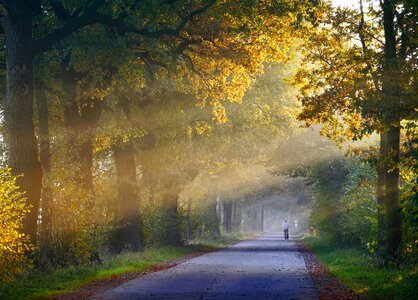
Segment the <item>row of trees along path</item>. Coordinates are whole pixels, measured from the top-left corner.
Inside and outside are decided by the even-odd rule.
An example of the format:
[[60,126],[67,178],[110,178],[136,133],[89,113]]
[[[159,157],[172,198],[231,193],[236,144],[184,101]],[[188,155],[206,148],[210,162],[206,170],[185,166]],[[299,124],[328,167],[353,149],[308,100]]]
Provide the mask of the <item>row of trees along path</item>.
[[[31,207],[22,231],[37,245],[39,205],[42,191],[42,220],[41,243],[48,244],[50,193],[47,186],[42,190],[42,178],[51,170],[48,107],[44,90],[52,87],[48,84],[53,78],[54,88],[58,90],[63,107],[65,125],[70,135],[82,139],[72,144],[76,149],[72,162],[79,164],[79,172],[74,177],[81,189],[93,195],[93,147],[91,131],[95,129],[104,108],[102,100],[116,82],[129,82],[139,67],[155,75],[157,69],[175,70],[184,92],[194,95],[198,101],[212,105],[215,120],[219,123],[227,121],[221,99],[240,101],[252,78],[266,58],[277,61],[287,60],[288,48],[294,38],[303,38],[307,41],[301,49],[307,60],[312,62],[316,69],[311,71],[308,66],[297,75],[295,81],[301,85],[301,97],[304,110],[299,118],[312,123],[326,123],[325,134],[335,139],[357,139],[368,133],[378,131],[381,137],[378,189],[379,210],[387,219],[387,235],[383,236],[384,218],[379,218],[380,235],[379,243],[395,259],[401,240],[401,217],[399,211],[399,164],[401,120],[413,120],[414,82],[414,47],[411,36],[414,31],[414,2],[383,0],[378,9],[370,5],[365,13],[361,2],[361,13],[347,9],[333,10],[326,4],[319,7],[317,1],[249,1],[154,1],[150,2],[93,0],[89,1],[23,1],[1,0],[1,10],[5,14],[4,39],[6,47],[6,93],[4,105],[9,165],[15,174],[24,174],[17,180]],[[136,249],[142,244],[139,226],[138,191],[128,183],[135,180],[136,172],[131,139],[115,139],[112,146],[119,183],[120,218],[126,226],[121,238]],[[40,154],[35,133],[33,104],[35,93],[38,109]],[[178,193],[178,187],[171,181],[166,184],[167,201]],[[129,121],[130,109],[122,104],[120,108]],[[126,97],[126,85],[119,93],[120,98]],[[374,22],[369,22],[369,16],[378,15]],[[350,42],[358,37],[361,45]],[[331,26],[318,26],[319,22],[325,22]],[[149,136],[148,144],[151,150],[153,142]],[[351,24],[347,27],[339,26],[344,23]],[[376,35],[379,43],[374,47]]]
[[371,133],[376,132],[380,135],[380,154],[376,161],[378,172],[378,246],[380,254],[387,253],[391,259],[397,260],[402,239],[402,222],[399,197],[399,181],[401,128],[406,128],[405,133],[415,127],[416,111],[416,92],[413,87],[416,83],[416,46],[413,41],[413,24],[416,19],[416,5],[409,1],[394,2],[390,0],[380,1],[379,5],[359,0],[359,9],[342,8],[336,9],[329,8],[322,11],[323,15],[321,19],[326,25],[318,30],[314,29],[308,36],[309,42],[305,44],[305,58],[314,64],[314,68],[309,71],[302,69],[296,77],[295,82],[302,85],[300,97],[303,103],[303,111],[299,118],[310,123],[325,124],[324,134],[338,142],[349,140],[358,140]]
[[[224,111],[219,97],[238,102],[250,82],[250,77],[257,71],[266,57],[276,60],[287,59],[286,53],[290,27],[297,26],[294,15],[304,16],[311,6],[309,1],[300,5],[293,1],[282,3],[266,1],[263,5],[238,1],[157,1],[140,3],[135,1],[107,1],[101,0],[68,2],[52,0],[0,1],[2,11],[5,15],[4,38],[6,46],[6,95],[4,104],[8,154],[8,164],[15,174],[23,174],[17,181],[26,197],[31,209],[25,220],[23,232],[30,237],[32,244],[37,245],[38,215],[42,191],[42,228],[40,241],[46,247],[50,238],[50,190],[45,184],[42,190],[43,176],[47,175],[51,168],[48,108],[45,90],[52,87],[59,90],[64,116],[64,122],[69,134],[74,136],[72,146],[77,148],[71,162],[78,164],[78,171],[74,178],[84,192],[93,194],[92,166],[93,162],[92,137],[90,133],[97,125],[103,109],[102,100],[110,86],[116,81],[133,80],[126,74],[145,65],[152,73],[157,67],[173,68],[184,76],[192,79],[193,85],[185,84],[184,89],[193,94],[203,103],[207,101],[214,106],[214,117],[220,122],[225,121]],[[139,211],[137,191],[126,182],[133,182],[137,173],[134,167],[131,141],[121,139],[113,147],[119,186],[120,210],[122,225],[127,225],[126,232],[120,236],[137,250],[141,245],[141,235],[138,228]],[[33,104],[35,92],[38,107],[40,154],[35,133]],[[247,42],[240,37],[244,31],[251,43]],[[176,192],[176,187],[167,186],[167,190]],[[125,108],[124,114],[129,117],[129,111]],[[86,60],[75,63],[80,57]],[[89,41],[91,47],[83,48]],[[84,93],[78,92],[84,88]]]

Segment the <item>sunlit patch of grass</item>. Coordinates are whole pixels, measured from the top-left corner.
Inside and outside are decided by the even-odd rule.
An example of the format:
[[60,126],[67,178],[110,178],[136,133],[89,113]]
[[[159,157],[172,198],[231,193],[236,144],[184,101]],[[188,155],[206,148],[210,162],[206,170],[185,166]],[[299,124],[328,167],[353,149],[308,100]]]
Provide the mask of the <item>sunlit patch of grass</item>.
[[191,241],[190,245],[199,245],[205,247],[209,251],[211,247],[215,249],[218,248],[227,246],[239,241],[239,240],[251,238],[253,237],[253,235],[245,234],[237,234],[233,233],[235,234],[224,234],[220,236],[207,238],[197,238]]
[[17,280],[6,285],[0,285],[0,300],[17,299],[32,299],[49,297],[67,293],[74,291],[87,284],[116,276],[125,273],[143,271],[159,263],[169,261],[183,257],[190,254],[218,249],[239,240],[239,237],[228,236],[224,238],[204,239],[196,240],[190,245],[182,247],[170,247],[148,248],[140,252],[127,252],[106,259],[100,264],[88,267],[79,267],[73,266],[66,268],[62,268],[51,270],[47,272],[33,271],[31,273],[23,275]]
[[379,268],[371,263],[364,255],[360,249],[352,248],[344,248],[329,244],[321,240],[313,238],[306,238],[305,243],[317,256],[328,267],[329,271],[346,285],[358,294],[363,296],[368,299],[416,299],[418,292],[418,266],[405,266],[399,269],[387,268]]

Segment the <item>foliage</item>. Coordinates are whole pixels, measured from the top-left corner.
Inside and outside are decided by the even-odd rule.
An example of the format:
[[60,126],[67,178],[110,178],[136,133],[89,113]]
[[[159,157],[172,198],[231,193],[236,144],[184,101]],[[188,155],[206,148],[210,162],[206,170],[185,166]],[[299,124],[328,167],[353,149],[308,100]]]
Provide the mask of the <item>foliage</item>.
[[143,224],[146,244],[151,247],[171,245],[176,244],[177,241],[173,241],[173,235],[175,232],[174,226],[178,227],[178,231],[182,232],[181,227],[182,212],[172,211],[167,209],[162,205],[143,205],[141,210],[143,218]]
[[111,204],[107,194],[110,191],[103,190],[104,186],[100,182],[96,182],[96,189],[94,195],[85,193],[85,191],[79,188],[78,184],[71,179],[71,171],[65,172],[59,169],[56,169],[49,175],[54,177],[52,192],[54,196],[51,207],[52,229],[51,227],[52,237],[48,251],[48,264],[55,266],[84,265],[88,264],[94,261],[100,261],[100,255],[108,251],[108,244],[109,238],[113,229],[112,224],[113,217]]
[[342,238],[346,243],[357,244],[364,248],[368,247],[372,252],[376,244],[377,232],[377,205],[375,197],[376,189],[376,173],[373,166],[369,163],[354,159],[348,161],[349,174],[345,184],[343,196],[341,200],[341,211],[343,212],[341,216]]
[[356,247],[343,247],[338,243],[330,243],[320,238],[307,238],[303,241],[325,265],[330,272],[335,276],[345,285],[366,299],[416,299],[418,276],[418,270],[416,266],[412,265],[407,265],[400,268],[391,268],[383,269],[376,266],[368,257],[363,255],[362,251]]
[[339,240],[342,234],[342,230],[340,221],[341,213],[340,207],[344,181],[345,183],[348,173],[344,159],[336,157],[332,160],[318,163],[311,172],[310,176],[315,188],[314,201],[310,221],[313,232],[326,239],[335,240]]
[[28,239],[25,235],[21,233],[21,230],[25,216],[28,211],[28,207],[25,203],[24,194],[20,192],[16,182],[16,177],[11,175],[11,171],[8,167],[0,169],[0,252],[0,283],[12,280],[17,275],[29,269],[32,264],[26,255],[31,249]]
[[401,173],[401,178],[403,182],[401,193],[401,207],[404,219],[405,220],[403,233],[404,237],[404,254],[406,259],[413,261],[418,261],[418,195],[418,149],[417,144],[418,140],[417,129],[413,127],[406,126],[408,129],[403,140],[404,140],[402,151],[402,164],[400,169]]
[[305,62],[294,77],[294,82],[299,88],[303,109],[298,118],[310,124],[324,124],[322,132],[330,138],[339,142],[347,140],[357,140],[373,132],[382,132],[386,123],[393,117],[395,100],[384,96],[381,84],[396,76],[400,93],[401,103],[396,112],[401,119],[414,119],[414,100],[416,96],[413,87],[416,81],[416,60],[415,43],[406,41],[413,31],[414,8],[410,1],[398,1],[394,6],[394,12],[398,17],[396,34],[400,37],[396,40],[398,53],[396,74],[385,75],[384,56],[385,41],[384,40],[382,10],[379,6],[373,5],[372,1],[361,1],[361,9],[345,8],[333,8],[326,2],[317,10],[318,24],[307,29],[304,42],[301,47],[302,58]]
[[137,273],[148,269],[160,263],[170,261],[193,254],[209,251],[226,246],[237,241],[240,237],[229,236],[224,238],[206,240],[202,239],[193,241],[193,245],[180,247],[149,247],[140,252],[125,252],[115,256],[105,256],[102,263],[88,266],[71,266],[63,268],[50,269],[46,272],[35,270],[8,284],[0,287],[0,294],[2,300],[32,299],[37,298],[52,297],[68,293],[74,291],[87,284],[104,280],[110,280],[122,274],[126,274],[132,272]]
[[[375,5],[374,1],[359,1],[359,8],[334,8],[326,1],[317,12],[318,24],[307,29],[306,39],[301,47],[303,59],[308,63],[302,66],[294,78],[294,83],[298,85],[303,108],[299,118],[308,124],[323,124],[322,133],[328,137],[340,143],[348,140],[355,141],[368,136],[373,133],[379,133],[381,141],[379,161],[375,165],[379,170],[379,202],[383,203],[385,220],[379,219],[379,232],[385,233],[386,237],[385,249],[390,259],[399,260],[402,228],[402,220],[399,202],[399,172],[402,166],[409,165],[411,161],[407,156],[402,156],[399,162],[400,134],[416,129],[416,77],[417,59],[416,44],[414,40],[414,24],[416,20],[416,6],[410,1],[394,1],[384,0]],[[369,212],[373,211],[371,196],[368,192],[364,195],[370,199],[358,203],[357,208],[351,204],[350,211],[357,210],[359,214],[366,208]],[[404,200],[408,217],[412,219],[413,203],[407,196]],[[415,248],[415,238],[409,241],[409,248]],[[366,222],[373,228],[375,217]]]
[[376,173],[372,165],[357,158],[338,158],[332,161],[320,163],[311,173],[311,177],[315,185],[316,190],[311,218],[311,224],[321,237],[333,241],[339,241],[344,243],[358,246],[373,252],[376,243],[377,235],[377,206],[375,198],[376,186]]

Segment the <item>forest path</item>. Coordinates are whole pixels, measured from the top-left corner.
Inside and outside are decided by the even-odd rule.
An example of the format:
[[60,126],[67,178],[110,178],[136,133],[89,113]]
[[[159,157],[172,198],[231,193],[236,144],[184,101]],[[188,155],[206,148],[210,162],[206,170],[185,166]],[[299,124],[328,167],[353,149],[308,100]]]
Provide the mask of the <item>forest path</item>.
[[96,295],[94,299],[182,299],[186,300],[203,299],[264,299],[319,299],[318,293],[311,278],[308,274],[304,260],[295,242],[291,240],[285,241],[281,235],[265,235],[256,239],[247,240],[221,250],[193,258],[170,269],[142,276],[127,282],[119,286]]

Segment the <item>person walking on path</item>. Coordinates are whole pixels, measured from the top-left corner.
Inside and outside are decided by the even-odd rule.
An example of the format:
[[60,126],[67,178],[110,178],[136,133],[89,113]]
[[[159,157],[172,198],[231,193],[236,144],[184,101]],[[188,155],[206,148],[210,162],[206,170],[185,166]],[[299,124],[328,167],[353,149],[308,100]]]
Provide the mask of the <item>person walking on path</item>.
[[289,224],[286,219],[282,224],[282,228],[284,232],[284,236],[285,240],[288,240],[289,238],[289,234],[288,232],[289,228]]

